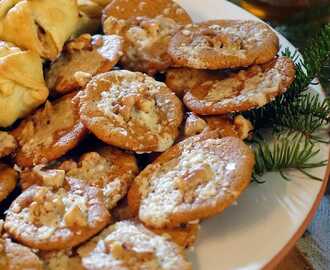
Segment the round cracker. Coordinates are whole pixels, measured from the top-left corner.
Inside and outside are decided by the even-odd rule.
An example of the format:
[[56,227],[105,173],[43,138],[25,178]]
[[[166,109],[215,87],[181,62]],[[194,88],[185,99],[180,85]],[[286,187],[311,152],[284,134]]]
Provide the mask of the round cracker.
[[63,188],[56,190],[49,187],[33,186],[22,193],[12,204],[8,210],[4,226],[5,230],[14,238],[19,242],[32,248],[43,250],[57,250],[71,248],[90,238],[104,228],[110,221],[110,216],[105,206],[102,191],[96,188],[87,186],[77,179],[70,178],[66,178]]
[[245,70],[240,71],[236,73],[228,73],[225,78],[220,78],[219,80],[207,81],[195,87],[191,90],[186,92],[183,100],[186,106],[192,111],[198,114],[205,115],[214,115],[225,114],[233,112],[241,112],[264,106],[278,96],[285,92],[294,80],[295,76],[295,66],[292,60],[286,57],[279,57],[263,65],[255,65]]
[[95,246],[91,251],[87,252],[87,255],[82,257],[83,266],[88,270],[119,269],[152,269],[175,270],[191,270],[191,264],[187,262],[183,255],[182,249],[174,243],[170,241],[166,238],[158,235],[145,228],[142,224],[138,224],[132,221],[118,222],[106,229],[107,232],[97,241]]
[[32,115],[21,122],[21,123],[12,133],[18,142],[19,146],[16,155],[16,163],[23,167],[29,167],[38,164],[45,164],[62,156],[77,145],[82,140],[86,134],[87,130],[80,121],[78,112],[74,104],[72,104],[72,100],[76,93],[72,93],[52,102],[47,102],[44,107],[38,110]]
[[149,75],[153,75],[159,72],[165,71],[172,63],[172,59],[167,52],[169,42],[172,37],[181,27],[176,21],[170,18],[162,16],[158,16],[154,18],[140,17],[132,18],[123,22],[119,21],[116,18],[110,17],[103,23],[104,33],[120,35],[124,38],[124,53],[120,63],[126,69],[148,73]]
[[18,176],[16,171],[10,167],[4,164],[1,164],[0,162],[0,202],[7,198],[8,196],[15,188],[17,180],[17,176]]
[[87,83],[94,75],[111,70],[117,63],[122,55],[123,41],[120,36],[112,35],[96,35],[92,36],[88,34],[84,34],[79,37],[67,43],[65,47],[64,52],[52,65],[46,77],[46,80],[48,88],[58,93],[62,94],[79,89]]
[[271,28],[264,23],[256,21],[242,20],[214,20],[196,24],[188,25],[178,32],[172,39],[169,45],[169,53],[177,66],[188,67],[198,69],[218,69],[244,67],[254,64],[262,64],[268,62],[276,56],[279,48],[279,42],[278,38]]
[[210,217],[221,212],[233,203],[245,189],[250,182],[254,165],[254,152],[238,138],[226,137],[221,139],[203,138],[198,136],[189,138],[174,146],[164,153],[154,162],[145,168],[134,181],[128,195],[128,202],[133,212],[138,212],[139,219],[145,224],[154,228],[175,227],[181,224]]
[[81,92],[79,103],[81,120],[97,137],[106,143],[137,152],[164,151],[170,147],[173,143],[178,134],[178,128],[182,120],[183,115],[181,102],[165,85],[142,73],[120,70],[122,71],[113,71],[95,76],[87,86],[85,90]]
[[19,270],[44,270],[43,265],[41,261],[35,253],[29,248],[13,242],[11,239],[4,239],[0,238],[0,269]]
[[103,11],[103,22],[109,17],[126,20],[130,18],[141,17],[155,18],[160,15],[170,18],[181,24],[188,24],[192,22],[192,20],[185,10],[172,0],[128,0],[113,0]]

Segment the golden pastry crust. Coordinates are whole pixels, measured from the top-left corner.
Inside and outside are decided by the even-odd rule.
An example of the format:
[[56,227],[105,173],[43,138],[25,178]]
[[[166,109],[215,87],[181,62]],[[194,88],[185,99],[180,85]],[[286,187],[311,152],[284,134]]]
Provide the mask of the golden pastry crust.
[[128,195],[128,202],[133,212],[137,211],[139,219],[148,226],[156,228],[175,227],[181,224],[210,217],[221,212],[235,201],[250,183],[255,160],[253,151],[238,138],[230,137],[219,139],[207,139],[207,134],[203,137],[191,137],[174,146],[164,153],[154,162],[145,168],[134,181]]
[[45,101],[48,96],[48,90],[45,84],[43,75],[42,62],[40,57],[35,53],[31,51],[25,51],[8,42],[0,41],[0,127],[7,127],[13,124],[17,119],[25,116]]
[[141,224],[130,221],[121,221],[107,228],[107,234],[103,235],[94,248],[85,256],[82,259],[83,266],[88,270],[118,269],[151,269],[174,270],[191,270],[191,264],[187,262],[183,255],[182,249],[174,243],[163,237],[157,235],[147,229]]
[[184,96],[185,92],[192,89],[196,86],[206,81],[219,79],[219,71],[201,70],[186,68],[171,68],[166,71],[166,76],[165,83],[177,96],[181,98]]
[[249,138],[253,130],[253,126],[251,122],[247,119],[240,115],[233,117],[229,115],[217,116],[208,116],[200,117],[193,113],[189,112],[185,121],[184,130],[184,138],[186,138],[199,134],[203,132],[208,132],[212,130],[218,130],[219,138],[228,137],[235,137],[239,138],[243,140]]
[[124,0],[113,0],[103,11],[103,22],[105,22],[108,17],[112,17],[123,20],[126,20],[131,18],[142,17],[154,18],[160,15],[170,18],[181,24],[188,24],[192,22],[191,18],[185,10],[172,0],[142,0],[144,1],[136,0],[132,0],[128,1]]
[[104,32],[108,34],[122,35],[125,41],[124,46],[124,54],[120,61],[123,67],[130,70],[144,72],[153,75],[159,72],[166,70],[172,63],[171,57],[167,53],[169,42],[171,38],[181,27],[176,21],[170,18],[162,16],[158,16],[154,18],[140,17],[132,18],[122,22],[116,18],[110,17],[103,23]]
[[79,99],[80,115],[82,122],[100,139],[105,142],[122,148],[139,152],[146,152],[155,151],[162,152],[169,148],[173,143],[178,134],[178,128],[182,120],[183,115],[181,102],[165,85],[144,74],[122,70],[120,71],[113,71],[99,75],[93,78],[87,86],[85,90],[81,92]]
[[61,51],[65,42],[75,30],[78,20],[78,9],[76,0],[45,0],[41,1],[37,0],[3,0],[0,5],[0,20],[2,27],[6,31],[1,31],[0,36],[1,39],[15,43],[17,46],[28,49],[37,53],[42,57],[53,60],[57,58]]
[[33,186],[26,190],[13,202],[8,211],[4,226],[6,231],[14,238],[18,241],[32,248],[43,250],[57,250],[71,248],[90,238],[104,228],[110,221],[110,216],[105,206],[102,193],[99,189],[87,186],[77,179],[71,178],[65,178],[62,187],[56,190],[49,187]]
[[23,121],[12,133],[12,134],[17,140],[19,147],[16,156],[16,161],[20,166],[29,167],[38,164],[45,164],[60,157],[73,148],[79,143],[86,133],[86,129],[80,121],[77,110],[72,103],[72,99],[76,93],[71,93],[51,103],[47,102],[44,107],[35,112],[34,114]]
[[121,37],[114,35],[108,36],[84,34],[79,37],[67,43],[65,47],[64,52],[52,65],[46,77],[48,88],[54,91],[61,94],[77,90],[85,86],[92,76],[111,70],[113,66],[117,64],[122,54],[122,48],[123,42]]
[[33,253],[31,249],[22,245],[13,242],[9,239],[4,238],[0,238],[0,269],[15,270],[44,270],[43,265],[41,261],[35,253]]
[[0,131],[0,158],[4,157],[10,154],[16,149],[17,145],[17,143],[14,137],[7,132]]
[[183,101],[190,110],[201,115],[214,115],[225,114],[233,112],[241,112],[256,108],[261,107],[270,102],[277,96],[285,92],[294,80],[295,76],[295,67],[293,61],[286,57],[280,57],[262,65],[255,65],[237,73],[228,74],[226,77],[218,80],[208,81],[196,86],[185,94]]
[[239,20],[214,20],[196,24],[188,25],[177,33],[172,39],[169,45],[169,53],[177,66],[188,67],[198,69],[218,69],[244,67],[254,64],[262,64],[268,62],[276,56],[279,48],[279,42],[278,38],[271,28],[265,24],[257,21]]
[[15,170],[8,166],[4,164],[0,163],[0,202],[7,198],[8,196],[15,188],[17,180],[17,174]]

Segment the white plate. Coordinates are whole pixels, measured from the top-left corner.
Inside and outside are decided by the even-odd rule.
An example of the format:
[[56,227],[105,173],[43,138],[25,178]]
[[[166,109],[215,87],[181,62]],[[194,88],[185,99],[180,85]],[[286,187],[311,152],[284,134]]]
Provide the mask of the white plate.
[[[304,231],[315,210],[325,186],[322,182],[312,180],[297,172],[293,171],[289,173],[293,180],[289,182],[282,179],[278,173],[270,173],[264,176],[265,184],[252,184],[248,189],[239,199],[237,203],[218,216],[202,223],[200,236],[194,251],[190,255],[194,270],[247,270],[269,268],[284,255]],[[215,19],[258,19],[244,10],[228,2],[221,0],[177,0],[182,5],[196,21]],[[313,174],[323,179],[326,173],[326,167],[312,170]],[[328,159],[329,146],[323,144],[320,159]],[[294,51],[294,48],[284,37],[280,36],[282,48],[289,47]],[[320,92],[320,87],[314,89]]]

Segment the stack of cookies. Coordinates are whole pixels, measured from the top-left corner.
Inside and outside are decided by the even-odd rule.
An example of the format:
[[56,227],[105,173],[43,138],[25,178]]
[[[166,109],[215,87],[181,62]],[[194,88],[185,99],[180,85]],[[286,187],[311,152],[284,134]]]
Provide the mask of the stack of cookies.
[[[192,268],[183,251],[194,244],[201,222],[218,214],[235,202],[251,181],[255,158],[252,150],[244,141],[250,138],[254,126],[239,113],[264,106],[286,91],[295,78],[294,63],[289,58],[278,56],[279,42],[275,33],[265,24],[257,21],[217,20],[195,23],[184,9],[170,0],[113,0],[109,1],[80,1],[80,8],[85,12],[99,11],[93,18],[103,25],[103,33],[85,33],[66,42],[60,55],[45,65],[45,82],[51,95],[47,102],[6,132],[0,132],[0,158],[5,157],[0,165],[0,200],[10,204],[0,228],[0,269],[98,270],[113,269],[183,270]],[[7,196],[17,187],[19,195],[15,198]],[[76,33],[83,31],[80,24]],[[87,9],[89,4],[96,9]]]

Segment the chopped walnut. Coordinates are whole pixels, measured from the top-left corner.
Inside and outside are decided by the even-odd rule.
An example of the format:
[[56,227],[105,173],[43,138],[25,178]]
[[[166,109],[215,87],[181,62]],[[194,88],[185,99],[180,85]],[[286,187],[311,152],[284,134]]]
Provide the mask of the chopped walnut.
[[200,133],[206,128],[207,128],[207,122],[193,113],[189,113],[189,114],[186,120],[184,128],[184,133],[185,137],[189,137]]
[[253,131],[253,126],[251,122],[247,119],[242,116],[243,115],[239,115],[235,117],[234,122],[236,128],[240,138],[244,140],[245,139],[247,139],[250,135],[251,131]]
[[88,225],[87,223],[87,219],[83,212],[81,210],[79,206],[75,205],[64,215],[64,221],[67,226],[70,227],[78,226],[79,227],[84,227]]
[[81,71],[77,71],[76,73],[75,71],[74,77],[76,81],[79,85],[79,86],[83,88],[84,87],[86,86],[88,82],[92,79],[92,74],[85,72]]
[[8,155],[14,151],[17,145],[15,138],[11,135],[6,132],[4,132],[0,131],[0,158],[5,156]]
[[50,170],[44,171],[42,170],[43,166],[41,165],[39,165],[35,167],[34,166],[33,170],[42,180],[43,184],[46,186],[57,188],[62,187],[63,185],[64,180],[65,176],[65,171],[63,170]]

